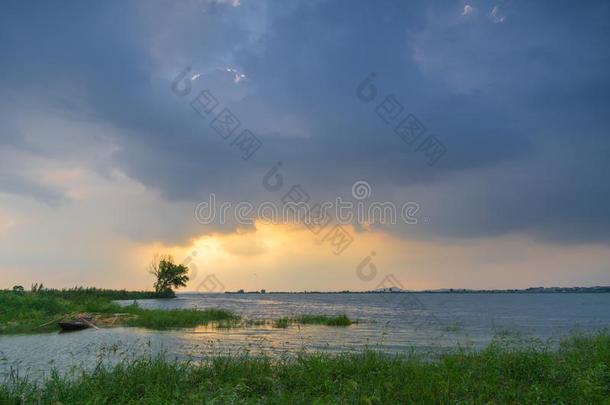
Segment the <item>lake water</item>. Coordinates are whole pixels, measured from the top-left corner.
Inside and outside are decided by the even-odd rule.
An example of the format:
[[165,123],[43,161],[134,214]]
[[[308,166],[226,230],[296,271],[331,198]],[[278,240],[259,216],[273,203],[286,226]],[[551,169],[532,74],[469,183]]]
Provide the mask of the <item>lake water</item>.
[[95,367],[98,363],[110,365],[122,360],[145,356],[162,354],[171,358],[201,360],[215,355],[264,354],[274,356],[289,356],[302,351],[359,351],[369,348],[393,353],[415,351],[436,352],[461,346],[481,348],[498,335],[553,342],[575,331],[595,331],[610,327],[610,294],[567,294],[548,293],[544,294],[232,294],[181,294],[174,300],[140,300],[139,305],[146,308],[226,308],[251,320],[267,320],[301,314],[345,314],[360,322],[348,327],[334,327],[314,325],[296,325],[283,329],[263,325],[231,329],[219,329],[212,326],[170,331],[153,331],[136,328],[91,329],[76,333],[0,336],[0,380],[14,370],[35,380],[53,368],[63,373]]

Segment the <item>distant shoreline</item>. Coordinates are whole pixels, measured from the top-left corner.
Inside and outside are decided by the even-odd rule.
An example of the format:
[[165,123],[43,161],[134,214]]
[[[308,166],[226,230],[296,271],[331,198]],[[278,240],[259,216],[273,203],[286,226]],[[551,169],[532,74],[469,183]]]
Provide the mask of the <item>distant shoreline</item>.
[[[523,294],[532,293],[610,293],[610,286],[595,286],[593,287],[532,287],[525,289],[498,289],[486,290],[464,289],[446,289],[424,290],[402,290],[394,288],[363,291],[352,291],[348,290],[338,291],[268,291],[264,290],[256,291],[246,291],[242,290],[234,291],[225,291],[224,294],[397,294],[404,293],[427,294],[433,293],[436,294],[488,294],[525,293]],[[183,292],[183,294],[194,293],[198,292]]]

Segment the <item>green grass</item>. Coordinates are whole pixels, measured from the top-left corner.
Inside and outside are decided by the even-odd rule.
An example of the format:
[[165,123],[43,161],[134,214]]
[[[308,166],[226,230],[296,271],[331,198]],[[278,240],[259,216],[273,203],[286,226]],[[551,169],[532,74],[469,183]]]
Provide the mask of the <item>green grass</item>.
[[165,329],[195,327],[199,325],[204,325],[214,321],[225,321],[238,320],[237,316],[228,311],[220,309],[208,309],[204,310],[188,309],[161,310],[145,309],[141,309],[137,307],[126,307],[127,312],[137,316],[127,320],[127,325],[160,330]]
[[[119,313],[131,315],[118,320],[113,326],[135,326],[152,329],[162,329],[192,327],[206,324],[213,321],[227,321],[239,319],[235,315],[225,310],[217,309],[196,310],[192,309],[163,310],[143,309],[135,305],[123,307],[111,301],[117,297],[130,296],[123,292],[111,293],[107,290],[88,289],[88,292],[80,290],[47,290],[35,293],[27,292],[18,293],[10,291],[0,291],[0,334],[35,333],[50,332],[60,330],[56,321],[65,316],[69,317],[81,313],[85,313],[104,317]],[[138,292],[133,296],[140,296]]]
[[19,294],[11,292],[0,292],[0,334],[5,333],[20,333],[34,330],[45,331],[43,328],[37,329],[37,327],[59,315],[74,311],[74,306],[65,300],[61,300],[51,297],[36,296],[28,294]]
[[[245,325],[238,316],[228,311],[220,309],[207,309],[203,310],[189,309],[164,310],[158,309],[144,309],[135,305],[121,306],[111,301],[117,298],[136,297],[146,296],[147,293],[119,291],[79,288],[67,290],[44,290],[36,293],[26,292],[0,291],[0,334],[33,333],[51,332],[59,330],[57,323],[62,317],[69,318],[78,314],[86,313],[103,318],[119,313],[130,315],[112,320],[112,326],[129,326],[160,330],[165,329],[194,327],[216,321],[220,327],[233,327]],[[334,326],[349,326],[354,322],[345,315],[332,316],[322,315],[302,315],[296,317],[282,318],[272,322],[275,327],[285,328],[293,324],[314,324]]]
[[481,404],[496,403],[543,404],[610,404],[610,334],[601,333],[594,336],[576,336],[564,341],[556,352],[544,346],[527,346],[516,348],[496,343],[479,352],[464,352],[442,355],[435,361],[421,359],[414,355],[394,357],[372,352],[330,355],[315,354],[274,361],[263,357],[218,358],[202,364],[170,362],[160,359],[142,359],[110,369],[99,367],[74,379],[67,379],[54,374],[42,385],[36,386],[16,376],[0,387],[0,404],[36,403],[91,404],[123,403],[136,404],[195,403],[224,404],[335,404],[412,404]]
[[63,289],[42,289],[36,294],[51,297],[60,298],[68,300],[77,300],[97,298],[108,300],[131,300],[140,299],[163,298],[168,298],[153,291],[138,291],[116,290],[102,289],[91,287],[73,287],[75,288]]
[[278,328],[285,328],[293,324],[312,324],[334,326],[348,326],[354,323],[353,321],[348,318],[345,314],[336,316],[320,315],[302,315],[294,317],[287,317],[281,318],[275,321],[274,326]]
[[274,322],[274,326],[277,328],[286,328],[293,323],[291,321],[289,318],[280,318]]
[[82,296],[77,299],[64,299],[52,294],[36,293],[16,293],[9,291],[0,291],[0,334],[6,334],[40,332],[46,332],[58,329],[56,323],[40,326],[66,315],[86,312],[89,313],[115,313],[123,311],[121,307],[107,299],[95,295],[90,297]]

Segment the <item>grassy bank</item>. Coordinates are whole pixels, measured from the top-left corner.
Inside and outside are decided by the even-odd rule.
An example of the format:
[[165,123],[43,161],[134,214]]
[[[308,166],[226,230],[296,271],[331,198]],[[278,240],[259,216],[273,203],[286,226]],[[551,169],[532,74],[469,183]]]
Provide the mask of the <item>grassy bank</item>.
[[43,289],[36,292],[37,295],[49,297],[60,298],[73,301],[82,300],[93,299],[97,298],[107,300],[131,300],[142,299],[165,298],[170,298],[174,296],[162,296],[153,291],[138,291],[118,290],[102,289],[90,287],[73,287],[75,288],[63,289]]
[[85,313],[93,316],[96,324],[103,326],[135,326],[153,329],[162,329],[188,327],[206,324],[213,321],[223,321],[237,319],[235,315],[227,311],[217,309],[195,310],[188,309],[166,310],[143,309],[135,305],[123,307],[111,301],[117,299],[151,298],[148,293],[90,289],[75,289],[71,290],[48,290],[37,292],[24,292],[0,291],[0,334],[33,333],[40,333],[60,330],[56,324],[60,319],[74,317]]
[[[93,317],[92,322],[100,327],[121,326],[141,327],[160,330],[165,329],[194,327],[212,322],[218,322],[224,327],[248,326],[252,323],[241,322],[239,316],[223,309],[176,309],[172,310],[152,309],[143,309],[136,305],[121,306],[112,301],[120,299],[138,299],[156,297],[154,293],[88,289],[80,289],[66,290],[47,290],[36,292],[24,292],[0,291],[0,334],[39,333],[58,331],[57,321],[73,318],[86,314]],[[349,326],[354,322],[345,315],[334,316],[320,315],[302,315],[297,317],[283,318],[268,322],[276,327],[284,328],[294,324],[315,324],[333,326]]]
[[55,375],[39,388],[17,378],[0,387],[0,403],[14,404],[27,403],[128,403],[138,404],[161,403],[343,403],[366,404],[421,403],[521,403],[610,404],[610,335],[605,333],[588,337],[573,337],[563,342],[557,352],[541,347],[522,347],[517,349],[495,343],[483,351],[445,355],[433,363],[414,357],[390,357],[377,353],[326,355],[307,355],[291,360],[273,361],[267,358],[240,358],[216,359],[204,364],[178,363],[161,360],[141,360],[108,370],[101,368],[70,381]]
[[333,326],[348,326],[355,323],[344,314],[336,316],[320,315],[302,315],[294,317],[287,317],[281,318],[275,321],[273,326],[280,328],[285,328],[293,324],[311,324]]

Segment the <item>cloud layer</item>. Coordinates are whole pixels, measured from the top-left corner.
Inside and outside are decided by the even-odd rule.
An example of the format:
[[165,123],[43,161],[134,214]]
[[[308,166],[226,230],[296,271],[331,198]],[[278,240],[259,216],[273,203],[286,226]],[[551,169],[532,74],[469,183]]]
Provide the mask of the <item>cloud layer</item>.
[[[520,236],[546,244],[607,246],[610,236],[610,183],[603,178],[610,168],[610,76],[608,3],[597,1],[575,6],[566,2],[456,2],[240,1],[193,0],[176,3],[161,1],[60,6],[9,1],[0,17],[1,87],[0,123],[0,214],[11,218],[11,227],[0,225],[0,237],[36,217],[23,207],[51,212],[66,221],[83,207],[100,210],[87,229],[138,243],[183,244],[204,234],[234,232],[236,224],[202,227],[192,219],[194,207],[211,193],[229,201],[259,201],[281,198],[262,187],[262,176],[280,160],[287,184],[301,184],[316,201],[349,197],[353,182],[364,179],[371,184],[377,201],[417,201],[429,222],[416,228],[402,226],[376,227],[376,231],[403,238],[437,241]],[[188,104],[205,88],[263,142],[260,150],[247,161]],[[434,166],[408,146],[375,111],[386,96],[392,96],[448,149]],[[356,87],[374,71],[378,97],[366,104],[356,96]],[[189,65],[192,92],[183,98],[170,90],[173,80]],[[25,252],[15,256],[5,267],[23,264]],[[234,243],[230,249],[251,251]]]

